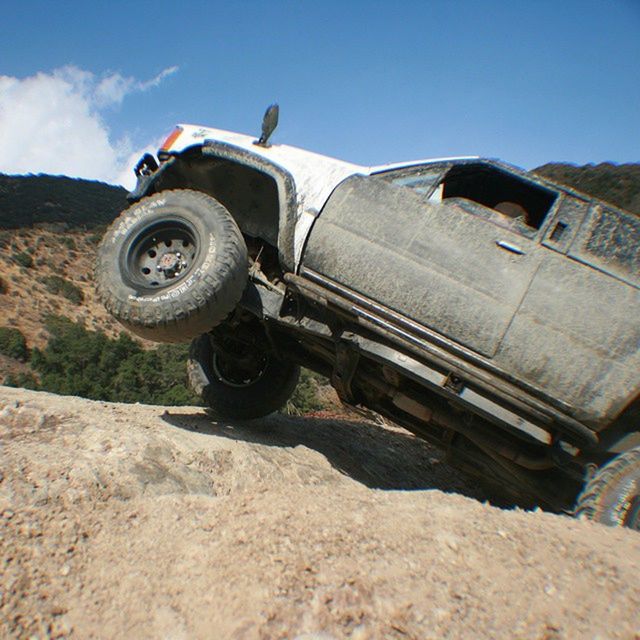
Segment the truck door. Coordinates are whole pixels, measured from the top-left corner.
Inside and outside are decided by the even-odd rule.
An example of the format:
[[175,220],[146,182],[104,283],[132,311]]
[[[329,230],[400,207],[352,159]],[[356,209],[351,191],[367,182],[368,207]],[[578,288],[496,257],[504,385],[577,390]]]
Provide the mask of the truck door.
[[580,420],[596,428],[606,426],[640,391],[640,234],[640,219],[634,215],[610,208],[603,204],[567,195],[563,199],[543,238],[545,256],[494,359],[495,364],[567,405],[567,410]]
[[337,187],[314,224],[302,260],[303,269],[314,271],[419,323],[487,357],[494,356],[526,292],[540,261],[540,248],[536,236],[557,195],[491,164],[477,162],[458,165],[425,165],[414,169],[371,176],[353,176]]

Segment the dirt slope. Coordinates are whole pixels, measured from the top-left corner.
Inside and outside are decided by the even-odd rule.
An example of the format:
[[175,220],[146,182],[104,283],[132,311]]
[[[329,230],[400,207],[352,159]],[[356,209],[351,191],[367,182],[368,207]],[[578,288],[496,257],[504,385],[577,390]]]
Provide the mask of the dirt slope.
[[448,468],[437,453],[405,432],[372,425],[314,419],[270,418],[252,426],[212,423],[200,409],[117,405],[0,387],[0,637],[48,638],[337,638],[479,638],[640,638],[640,535],[540,512],[502,511],[479,501],[483,495]]

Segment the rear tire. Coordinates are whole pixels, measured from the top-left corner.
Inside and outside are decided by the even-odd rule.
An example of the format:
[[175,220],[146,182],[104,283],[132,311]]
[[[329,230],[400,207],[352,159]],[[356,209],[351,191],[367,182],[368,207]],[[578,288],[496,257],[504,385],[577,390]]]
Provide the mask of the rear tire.
[[247,249],[238,226],[225,208],[209,195],[189,190],[163,191],[140,201],[121,214],[108,230],[99,248],[96,269],[96,284],[98,295],[109,312],[124,326],[141,337],[160,342],[185,342],[208,331],[221,322],[235,308],[241,297],[248,277]]
[[640,447],[622,453],[601,468],[586,485],[577,502],[576,515],[596,521],[609,526],[623,526],[640,532]]
[[258,349],[246,350],[235,360],[227,355],[222,355],[218,349],[214,348],[216,338],[206,333],[192,342],[188,364],[188,374],[191,387],[202,399],[213,417],[220,419],[231,419],[242,420],[259,418],[274,412],[284,406],[295,390],[299,377],[300,369],[298,365],[278,358],[272,353]]

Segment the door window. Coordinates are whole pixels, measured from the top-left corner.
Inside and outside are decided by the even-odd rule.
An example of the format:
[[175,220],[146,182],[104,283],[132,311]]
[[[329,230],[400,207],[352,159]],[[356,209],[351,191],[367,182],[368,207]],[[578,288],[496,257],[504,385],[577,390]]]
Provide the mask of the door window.
[[531,238],[535,236],[547,218],[557,198],[558,194],[518,175],[484,162],[467,162],[458,164],[443,164],[392,171],[379,176],[395,185],[411,188],[416,192],[428,197],[429,201],[457,206],[468,212],[486,219],[496,224]]
[[542,226],[557,197],[557,193],[491,165],[479,163],[455,165],[449,170],[442,181],[442,203],[455,203],[471,213],[487,218],[494,223],[526,236],[533,237]]

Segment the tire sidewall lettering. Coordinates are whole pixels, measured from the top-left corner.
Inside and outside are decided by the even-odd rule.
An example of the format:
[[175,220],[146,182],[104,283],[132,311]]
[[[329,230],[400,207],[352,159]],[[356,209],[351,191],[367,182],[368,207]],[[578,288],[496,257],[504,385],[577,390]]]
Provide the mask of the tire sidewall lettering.
[[[143,338],[161,342],[183,342],[206,333],[223,321],[236,307],[241,298],[248,276],[248,252],[242,233],[229,211],[212,196],[188,189],[173,189],[151,195],[134,204],[114,222],[99,247],[96,268],[96,282],[98,294],[110,313],[126,327]],[[128,252],[154,224],[160,229],[177,222],[189,226],[196,244],[187,272],[174,272],[174,278],[168,277],[166,270],[156,278],[142,280],[130,276],[131,264]],[[153,261],[140,267],[146,276],[158,265]]]
[[166,199],[163,198],[152,202],[142,204],[134,209],[130,210],[114,230],[111,239],[112,244],[116,243],[119,237],[125,237],[130,231],[140,220],[143,216],[148,215],[153,212],[153,210],[166,205]]

